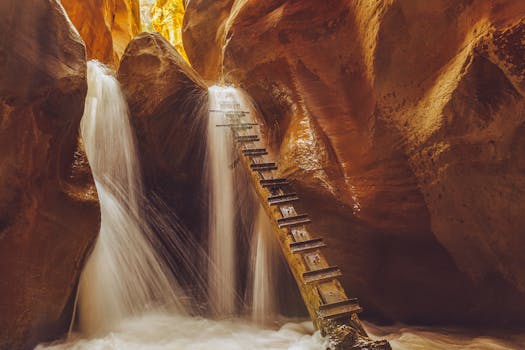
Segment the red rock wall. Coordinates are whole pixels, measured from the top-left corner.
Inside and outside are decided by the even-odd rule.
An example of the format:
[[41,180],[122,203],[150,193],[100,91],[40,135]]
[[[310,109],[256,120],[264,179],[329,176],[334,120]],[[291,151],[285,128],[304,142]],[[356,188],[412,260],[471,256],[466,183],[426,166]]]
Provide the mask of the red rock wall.
[[71,20],[78,30],[81,36],[86,44],[88,59],[96,59],[106,64],[117,66],[120,59],[127,45],[132,38],[141,31],[141,27],[140,8],[138,0],[62,0],[62,3],[68,14]]
[[[249,1],[231,19],[224,59],[225,79],[244,87],[256,101],[264,113],[273,148],[281,153],[280,166],[286,176],[293,178],[319,233],[330,244],[329,259],[342,267],[348,290],[360,298],[369,314],[396,321],[455,323],[487,323],[524,322],[525,301],[525,256],[519,250],[525,245],[524,226],[525,180],[523,162],[525,146],[524,77],[525,3],[507,0],[376,1]],[[216,10],[230,1],[190,1],[186,14],[187,31],[184,44],[190,59],[217,52],[219,34],[205,36],[206,18],[224,18],[223,13]],[[201,64],[193,65],[204,76],[219,76],[220,68],[211,73]],[[208,31],[221,32],[220,23],[211,22]]]
[[225,21],[229,16],[234,0],[220,0],[216,1],[202,0],[192,0],[185,10],[182,34],[183,43],[192,66],[198,71],[205,80],[212,82],[217,81],[221,72],[222,60],[222,48],[225,37]]
[[32,349],[38,342],[55,339],[67,331],[71,317],[71,302],[82,264],[98,231],[99,223],[99,210],[94,186],[86,160],[77,146],[79,124],[83,111],[86,88],[86,65],[84,44],[68,20],[58,0],[7,0],[0,3],[0,121],[0,349]]

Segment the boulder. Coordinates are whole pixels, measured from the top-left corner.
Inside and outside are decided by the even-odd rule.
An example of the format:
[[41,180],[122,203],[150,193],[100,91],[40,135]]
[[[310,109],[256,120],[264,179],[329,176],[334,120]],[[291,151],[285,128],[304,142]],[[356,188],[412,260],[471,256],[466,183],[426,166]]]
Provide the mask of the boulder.
[[62,0],[62,3],[68,14],[71,20],[78,30],[81,36],[86,44],[88,59],[96,59],[104,63],[116,67],[127,45],[132,38],[141,31],[141,21],[139,0],[93,0],[89,1],[67,0]]
[[[314,228],[328,242],[328,259],[343,269],[346,289],[361,300],[366,310],[365,316],[394,321],[451,324],[486,324],[525,323],[524,255],[519,250],[525,245],[524,226],[525,173],[522,162],[525,144],[524,83],[525,4],[508,0],[479,0],[418,2],[403,0],[386,2],[352,1],[240,1],[230,14],[224,14],[228,1],[191,1],[186,10],[184,44],[193,66],[202,74],[210,77],[208,62],[223,61],[224,79],[245,89],[257,103],[263,113],[271,148],[280,155],[280,171],[293,180],[306,208],[314,220]],[[206,26],[206,18],[223,19]],[[224,58],[218,49],[225,45]]]
[[0,3],[0,137],[0,349],[29,349],[39,342],[53,339],[67,332],[71,316],[71,307],[82,264],[98,232],[100,218],[95,188],[85,156],[78,147],[79,122],[82,116],[86,91],[86,66],[85,47],[77,32],[71,24],[58,0],[7,0]]
[[[177,261],[177,277],[186,276],[188,271],[181,271],[182,264],[187,264],[194,257],[197,264],[200,257],[195,245],[185,249],[182,245],[195,243],[205,233],[206,223],[206,208],[207,194],[203,190],[204,177],[203,173],[206,145],[207,105],[207,88],[198,75],[172,45],[158,33],[140,33],[128,46],[124,54],[118,70],[118,78],[128,102],[131,121],[136,134],[138,148],[146,194],[155,205],[160,205],[165,213],[164,217],[175,223],[176,235],[173,239],[178,240],[177,254],[186,256],[190,248],[192,252],[188,261]],[[166,232],[159,232],[162,240],[166,238]],[[158,227],[158,222],[153,225]]]

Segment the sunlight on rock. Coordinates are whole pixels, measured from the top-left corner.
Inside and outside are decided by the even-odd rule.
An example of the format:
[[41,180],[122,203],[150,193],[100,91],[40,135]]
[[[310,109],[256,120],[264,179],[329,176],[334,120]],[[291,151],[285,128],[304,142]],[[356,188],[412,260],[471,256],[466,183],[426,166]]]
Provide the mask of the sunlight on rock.
[[139,0],[104,0],[99,2],[70,0],[62,0],[62,4],[66,10],[68,15],[80,34],[86,45],[88,57],[88,59],[96,59],[107,64],[116,66],[124,52],[127,45],[132,38],[139,33],[141,28],[139,6]]
[[152,32],[154,31],[158,32],[166,38],[177,50],[185,60],[189,62],[188,58],[185,51],[182,40],[182,28],[184,15],[185,11],[184,0],[145,0],[141,2],[141,13],[143,30]]

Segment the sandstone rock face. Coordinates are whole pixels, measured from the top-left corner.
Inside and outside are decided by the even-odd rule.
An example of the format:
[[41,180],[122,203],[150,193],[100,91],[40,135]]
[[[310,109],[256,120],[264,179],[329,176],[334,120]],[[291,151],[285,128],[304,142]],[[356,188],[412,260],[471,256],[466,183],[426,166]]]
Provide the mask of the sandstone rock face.
[[202,76],[206,80],[215,82],[220,78],[222,63],[222,48],[225,41],[226,25],[227,20],[230,16],[234,0],[219,0],[215,1],[205,0],[191,0],[186,9],[184,20],[182,34],[184,45],[191,64]]
[[177,50],[187,61],[188,59],[182,41],[182,33],[183,19],[185,10],[184,5],[184,0],[156,0],[151,9],[151,22],[153,29],[163,35]]
[[231,1],[191,0],[186,11],[184,43],[193,67],[207,78],[219,77],[220,48],[225,42],[224,65],[225,79],[246,89],[262,110],[273,150],[279,153],[281,171],[294,180],[319,233],[329,243],[328,259],[343,268],[347,290],[360,298],[368,315],[394,321],[439,323],[488,323],[525,322],[525,255],[520,252],[525,243],[524,227],[525,171],[523,163],[525,147],[524,81],[525,3],[507,0],[482,0],[414,2],[406,0],[384,1],[237,1],[230,15]]
[[89,1],[67,0],[62,0],[62,3],[73,23],[79,31],[81,36],[86,44],[88,59],[96,59],[106,64],[114,66],[118,65],[119,60],[130,40],[141,31],[140,10],[139,0],[97,0]]
[[74,27],[70,23],[58,0],[10,0],[0,2],[0,137],[0,349],[30,349],[39,341],[54,339],[67,331],[71,315],[71,302],[83,261],[98,232],[99,212],[94,186],[86,160],[77,146],[79,124],[83,111],[86,87],[85,47]]
[[[205,152],[205,136],[206,119],[201,117],[207,115],[207,89],[199,77],[172,45],[158,33],[140,33],[129,45],[122,59],[118,73],[118,77],[128,101],[131,121],[136,133],[146,193],[156,194],[169,209],[180,218],[179,223],[197,235],[206,227],[203,216],[205,212],[204,207],[207,197],[201,191],[204,180],[202,177]],[[191,253],[197,258],[197,251]]]

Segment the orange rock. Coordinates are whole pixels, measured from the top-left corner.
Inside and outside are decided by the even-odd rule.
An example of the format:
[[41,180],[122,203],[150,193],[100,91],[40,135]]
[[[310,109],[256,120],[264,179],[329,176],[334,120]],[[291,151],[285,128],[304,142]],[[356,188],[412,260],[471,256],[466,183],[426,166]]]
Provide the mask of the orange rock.
[[186,7],[182,33],[183,40],[190,63],[202,76],[205,80],[213,82],[217,81],[221,75],[222,59],[222,46],[225,39],[224,35],[225,21],[229,16],[232,5],[235,0],[221,0],[217,1],[201,0],[192,0],[190,4]]
[[[246,89],[262,109],[274,150],[281,152],[280,168],[294,180],[319,233],[330,244],[329,259],[343,268],[347,290],[359,297],[368,312],[389,320],[450,323],[486,323],[525,322],[525,256],[520,250],[525,244],[524,228],[525,172],[522,159],[525,151],[524,78],[525,3],[508,0],[480,0],[419,2],[398,0],[388,2],[346,1],[236,1],[240,6],[231,14],[223,14],[232,1],[190,1],[185,20],[184,43],[193,66],[204,76],[220,79],[220,64],[208,64],[224,61],[224,78]],[[225,44],[224,59],[219,49]]]
[[78,30],[86,45],[89,59],[96,59],[104,63],[114,66],[118,65],[119,60],[129,42],[141,29],[139,0],[97,0],[89,1],[63,0],[62,3],[68,14],[71,20]]
[[188,60],[182,41],[182,33],[183,19],[185,11],[184,4],[184,0],[156,0],[151,9],[151,20],[153,29],[165,37],[177,50],[186,61]]
[[67,332],[71,318],[74,293],[84,259],[98,233],[100,216],[95,188],[85,156],[77,146],[79,124],[83,111],[86,88],[86,72],[85,47],[58,0],[9,0],[0,2],[0,30],[3,34],[0,39],[0,266],[0,349],[31,349],[39,342],[55,339]]

